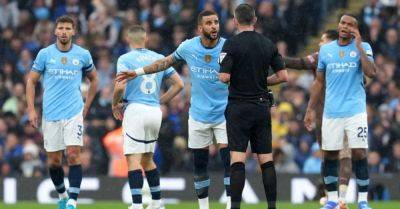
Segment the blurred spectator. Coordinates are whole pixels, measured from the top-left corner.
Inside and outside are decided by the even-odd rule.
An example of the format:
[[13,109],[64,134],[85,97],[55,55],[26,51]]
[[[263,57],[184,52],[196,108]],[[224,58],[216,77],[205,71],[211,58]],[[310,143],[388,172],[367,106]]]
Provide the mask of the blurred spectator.
[[19,20],[19,11],[17,5],[17,1],[9,0],[1,0],[0,3],[0,16],[3,18],[0,18],[0,29],[5,29],[3,28],[11,27],[15,28],[18,26]]
[[391,172],[400,172],[400,140],[398,140],[393,144],[391,153],[390,157],[388,161],[389,162],[385,170]]
[[279,148],[277,149],[275,149],[274,152],[273,156],[275,167],[277,173],[299,173],[300,170],[299,169],[294,161],[290,158]]
[[318,143],[314,143],[311,148],[311,150],[312,156],[311,156],[305,161],[303,169],[303,173],[308,174],[317,174],[321,173],[322,154],[322,151],[321,151],[319,146]]
[[[21,163],[21,167],[22,173],[24,177],[30,177],[34,176],[35,172],[36,171],[40,171],[44,168],[42,168],[42,163],[39,158],[39,148],[32,140],[28,140],[24,142],[23,151],[23,162]],[[36,176],[37,178],[37,173]]]
[[384,171],[384,166],[381,162],[381,157],[379,153],[374,151],[368,153],[368,169],[369,173],[380,173]]
[[108,175],[114,177],[127,177],[128,171],[127,162],[126,164],[126,159],[123,153],[123,146],[122,127],[117,129],[110,132],[103,138],[103,142],[106,149],[110,157],[110,162],[108,171]]

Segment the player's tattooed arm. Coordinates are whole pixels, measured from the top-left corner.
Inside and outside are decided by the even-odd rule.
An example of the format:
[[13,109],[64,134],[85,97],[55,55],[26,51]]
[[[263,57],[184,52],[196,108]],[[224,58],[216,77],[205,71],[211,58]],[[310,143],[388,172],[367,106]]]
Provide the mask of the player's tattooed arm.
[[321,71],[317,71],[317,76],[313,83],[311,87],[310,98],[305,116],[304,120],[305,126],[308,131],[311,131],[313,128],[314,114],[314,110],[317,104],[320,100],[323,94],[323,91],[325,83],[325,73]]
[[31,70],[28,76],[28,78],[26,86],[26,94],[27,106],[29,121],[31,125],[35,128],[38,128],[38,117],[36,112],[34,102],[35,104],[35,87],[41,76],[41,74]]
[[118,120],[122,120],[123,118],[123,114],[122,110],[123,110],[122,96],[126,86],[126,80],[124,80],[120,82],[116,81],[115,83],[113,96],[112,105],[112,110],[114,117]]
[[284,63],[285,61],[285,66],[288,68],[299,70],[312,70],[316,69],[317,65],[317,63],[316,61],[318,57],[318,54],[316,53],[312,54],[311,54],[305,57],[298,58],[294,57],[283,57]]
[[87,74],[86,76],[90,82],[90,84],[89,89],[87,94],[83,111],[83,118],[85,118],[94,99],[96,94],[99,81],[97,76],[97,72],[95,68],[88,73]]
[[172,54],[164,58],[160,59],[145,67],[136,69],[132,71],[124,72],[119,73],[116,78],[116,81],[119,82],[126,79],[130,80],[135,78],[139,75],[156,73],[167,69],[176,63],[177,61]]
[[160,104],[164,104],[167,103],[173,98],[183,89],[184,85],[184,84],[178,73],[175,72],[175,73],[168,78],[167,81],[170,85],[170,86],[167,92],[163,94],[160,98]]

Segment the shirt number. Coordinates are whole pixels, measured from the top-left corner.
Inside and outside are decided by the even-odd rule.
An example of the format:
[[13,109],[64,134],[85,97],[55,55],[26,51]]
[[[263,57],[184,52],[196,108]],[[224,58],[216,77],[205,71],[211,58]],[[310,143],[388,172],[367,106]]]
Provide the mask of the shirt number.
[[145,94],[151,94],[155,92],[156,90],[157,84],[155,78],[156,78],[156,74],[152,74],[148,75],[142,75],[142,79],[143,79],[140,87],[141,91]]

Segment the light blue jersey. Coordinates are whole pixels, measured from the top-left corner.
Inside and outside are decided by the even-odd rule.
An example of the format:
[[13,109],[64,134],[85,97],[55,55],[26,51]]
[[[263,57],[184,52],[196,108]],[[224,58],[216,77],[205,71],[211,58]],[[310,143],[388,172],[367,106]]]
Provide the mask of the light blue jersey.
[[72,44],[70,51],[59,51],[55,43],[43,49],[40,50],[36,58],[32,67],[32,70],[39,73],[43,76],[42,84],[44,89],[43,98],[43,116],[46,121],[56,121],[64,119],[69,119],[81,112],[83,108],[83,102],[80,88],[83,74],[88,72],[94,69],[92,58],[88,50],[84,49],[78,45]]
[[[319,53],[318,64],[318,71],[325,72],[326,89],[324,111],[324,117],[331,118],[337,118],[350,117],[359,113],[366,112],[366,96],[364,84],[364,75],[361,67],[360,54],[354,41],[345,46],[340,46],[337,41],[333,41],[322,46]],[[362,46],[368,57],[373,62],[373,55],[371,47],[368,43],[364,42],[363,41]]]
[[218,72],[219,74],[220,68],[218,61],[219,55],[226,40],[222,37],[214,48],[207,48],[202,45],[200,37],[195,37],[182,43],[181,43],[173,55],[176,60],[185,60],[189,68],[191,79],[191,104],[189,114],[194,120],[205,123],[219,123],[225,121],[224,112],[226,107],[228,95],[228,86],[219,81]]
[[[138,76],[138,78],[128,81],[125,92],[124,99],[129,103],[138,103],[153,106],[160,106],[159,97],[160,89],[163,78],[167,78],[171,76],[176,71],[172,68],[168,68],[167,70],[163,71],[153,74],[149,74]],[[132,71],[137,68],[140,68],[148,65],[159,59],[165,58],[164,56],[150,50],[144,49],[135,49],[125,54],[120,56],[117,62],[117,73],[121,72]]]

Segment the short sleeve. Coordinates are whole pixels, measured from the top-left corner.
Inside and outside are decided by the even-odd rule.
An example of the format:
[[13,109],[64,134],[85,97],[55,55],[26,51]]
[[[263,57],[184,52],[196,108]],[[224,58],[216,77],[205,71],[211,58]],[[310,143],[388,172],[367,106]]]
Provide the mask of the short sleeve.
[[85,50],[84,57],[84,64],[82,69],[84,72],[88,72],[94,69],[94,66],[92,58],[90,52],[87,50]]
[[180,60],[185,60],[186,51],[187,51],[186,49],[188,45],[188,40],[187,40],[183,42],[178,46],[178,48],[173,52],[173,56],[175,60],[177,60],[182,61]]
[[373,52],[371,47],[369,43],[364,42],[363,41],[362,46],[367,56],[370,61],[374,62]]
[[119,59],[118,57],[117,66],[117,74],[121,72],[124,72],[129,71],[130,67],[129,69],[129,63],[125,61],[126,60],[122,57],[120,57]]
[[175,72],[174,68],[171,67],[169,68],[168,69],[164,71],[164,75],[163,76],[164,78],[168,78],[173,75],[176,71]]
[[47,56],[47,49],[44,49],[40,50],[36,57],[36,58],[33,63],[32,70],[41,74],[43,73],[45,69],[45,65]]
[[285,65],[281,55],[280,55],[276,46],[274,44],[273,47],[273,51],[271,59],[271,67],[274,72],[280,71],[281,70],[285,68]]
[[325,62],[323,58],[323,48],[322,46],[318,54],[318,60],[317,71],[325,72],[326,67]]
[[234,63],[233,59],[235,52],[234,44],[233,44],[231,40],[226,40],[223,46],[219,56],[218,62],[220,65],[220,72],[223,73],[230,73]]

